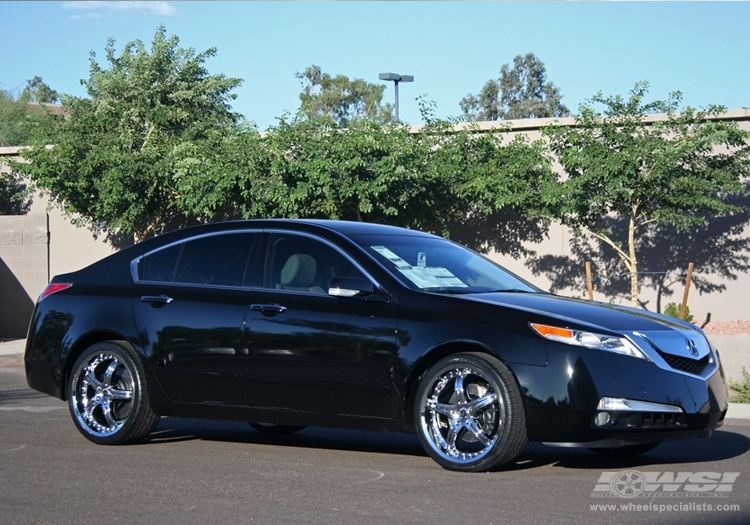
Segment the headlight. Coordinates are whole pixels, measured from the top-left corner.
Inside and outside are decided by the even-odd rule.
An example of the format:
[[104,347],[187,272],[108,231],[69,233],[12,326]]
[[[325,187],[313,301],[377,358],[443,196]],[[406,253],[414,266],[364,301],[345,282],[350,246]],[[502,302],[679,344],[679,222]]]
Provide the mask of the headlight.
[[608,351],[620,354],[639,358],[651,361],[651,359],[629,340],[623,337],[612,336],[545,325],[529,323],[530,327],[538,334],[542,337],[546,339],[571,345]]

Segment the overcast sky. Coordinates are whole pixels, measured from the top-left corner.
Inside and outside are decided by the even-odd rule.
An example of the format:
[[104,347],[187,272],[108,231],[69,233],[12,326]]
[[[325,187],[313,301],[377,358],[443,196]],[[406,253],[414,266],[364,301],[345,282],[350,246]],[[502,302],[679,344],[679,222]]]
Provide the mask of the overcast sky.
[[[301,84],[294,74],[315,63],[326,72],[378,82],[378,73],[393,72],[415,76],[414,83],[400,85],[400,117],[410,124],[421,122],[416,98],[422,96],[436,103],[439,117],[459,116],[459,101],[468,93],[477,93],[488,79],[498,77],[501,66],[520,54],[534,52],[546,65],[549,79],[561,89],[564,103],[572,110],[598,91],[626,96],[637,80],[649,80],[652,98],[666,98],[670,91],[683,91],[684,103],[698,108],[717,103],[731,108],[750,107],[750,2],[401,2],[397,1],[265,2],[238,1],[224,2],[109,2],[1,1],[0,6],[2,53],[0,57],[0,89],[21,91],[26,81],[37,75],[57,91],[85,97],[80,80],[88,77],[89,51],[94,51],[103,66],[106,38],[114,37],[119,52],[127,42],[139,39],[149,44],[160,23],[181,39],[181,45],[201,51],[216,46],[219,55],[206,63],[209,71],[243,79],[234,108],[263,129],[274,124],[276,116],[298,109]],[[393,101],[393,83],[387,83],[386,101]]]

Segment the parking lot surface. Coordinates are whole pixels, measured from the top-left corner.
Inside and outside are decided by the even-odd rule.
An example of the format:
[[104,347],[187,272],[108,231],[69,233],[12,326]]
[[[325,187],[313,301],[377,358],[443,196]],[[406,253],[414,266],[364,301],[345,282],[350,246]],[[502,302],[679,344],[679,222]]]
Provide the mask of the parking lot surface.
[[291,436],[266,436],[239,422],[163,418],[146,444],[118,447],[100,447],[85,440],[73,426],[65,403],[27,388],[19,354],[0,356],[0,522],[4,524],[128,523],[203,524],[210,523],[299,524],[570,523],[676,523],[747,524],[750,520],[750,420],[730,419],[710,439],[667,443],[640,457],[623,461],[602,458],[584,449],[561,449],[531,442],[518,461],[495,473],[465,474],[445,471],[425,455],[414,435],[309,428]]

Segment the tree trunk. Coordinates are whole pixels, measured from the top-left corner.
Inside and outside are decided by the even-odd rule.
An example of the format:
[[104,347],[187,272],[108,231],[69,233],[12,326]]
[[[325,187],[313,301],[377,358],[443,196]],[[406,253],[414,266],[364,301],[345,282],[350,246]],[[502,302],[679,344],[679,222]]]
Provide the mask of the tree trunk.
[[638,266],[635,248],[635,217],[631,216],[629,223],[628,234],[628,243],[630,263],[630,271],[631,305],[634,307],[638,307]]

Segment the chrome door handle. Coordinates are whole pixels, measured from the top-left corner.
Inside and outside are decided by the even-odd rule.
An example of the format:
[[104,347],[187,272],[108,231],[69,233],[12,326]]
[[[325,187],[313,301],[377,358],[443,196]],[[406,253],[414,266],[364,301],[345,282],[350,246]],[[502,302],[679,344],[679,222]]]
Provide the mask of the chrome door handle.
[[250,309],[254,311],[259,311],[265,313],[275,313],[277,314],[283,312],[288,309],[284,306],[277,304],[251,304]]
[[152,306],[159,307],[166,305],[173,302],[173,298],[165,295],[159,295],[157,296],[142,296],[141,299],[142,302],[150,303]]

